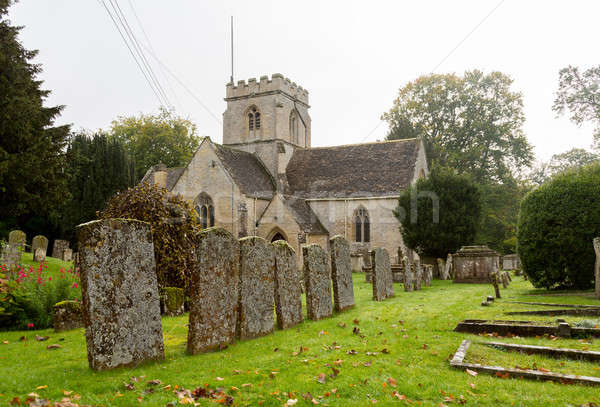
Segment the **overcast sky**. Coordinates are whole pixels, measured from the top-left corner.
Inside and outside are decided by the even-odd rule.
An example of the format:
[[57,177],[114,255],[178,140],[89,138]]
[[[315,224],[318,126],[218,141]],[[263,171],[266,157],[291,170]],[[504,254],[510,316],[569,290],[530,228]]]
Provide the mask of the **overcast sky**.
[[[191,90],[200,103],[148,56],[176,111],[196,122],[200,134],[221,143],[225,88],[230,76],[229,18],[233,14],[235,27],[235,81],[280,72],[310,92],[313,146],[322,146],[373,141],[385,138],[387,124],[379,124],[381,114],[390,108],[399,88],[420,75],[431,73],[462,72],[473,69],[501,71],[514,79],[513,90],[523,92],[526,119],[525,133],[535,148],[537,158],[544,159],[574,147],[588,148],[592,142],[592,126],[578,128],[565,117],[557,119],[551,109],[557,85],[559,69],[570,64],[586,68],[599,64],[600,2],[595,0],[536,1],[506,0],[442,1],[257,1],[117,0],[140,41],[147,43],[133,12],[137,12],[157,57]],[[22,0],[12,7],[9,17],[15,25],[25,25],[20,37],[26,48],[40,50],[36,62],[43,63],[45,87],[53,91],[48,103],[67,105],[59,123],[72,123],[75,129],[107,128],[116,116],[158,111],[159,103],[138,68],[99,0]]]

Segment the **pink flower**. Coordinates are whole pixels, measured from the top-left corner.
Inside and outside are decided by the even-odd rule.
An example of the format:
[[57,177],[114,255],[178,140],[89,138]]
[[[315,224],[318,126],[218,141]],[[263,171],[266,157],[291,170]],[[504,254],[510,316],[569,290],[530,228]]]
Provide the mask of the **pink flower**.
[[77,288],[77,284],[75,281],[72,286],[72,288]]
[[49,276],[48,281],[51,281],[52,279],[52,277],[50,277]]
[[34,324],[32,323],[28,323],[27,326],[29,328],[34,328]]

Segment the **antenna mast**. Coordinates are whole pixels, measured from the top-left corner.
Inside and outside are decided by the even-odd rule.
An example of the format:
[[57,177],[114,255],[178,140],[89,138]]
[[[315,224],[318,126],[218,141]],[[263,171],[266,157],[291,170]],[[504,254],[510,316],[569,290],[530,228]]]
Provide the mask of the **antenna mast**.
[[234,82],[233,73],[234,75],[234,60],[233,41],[233,16],[231,16],[231,70],[230,83],[233,84]]

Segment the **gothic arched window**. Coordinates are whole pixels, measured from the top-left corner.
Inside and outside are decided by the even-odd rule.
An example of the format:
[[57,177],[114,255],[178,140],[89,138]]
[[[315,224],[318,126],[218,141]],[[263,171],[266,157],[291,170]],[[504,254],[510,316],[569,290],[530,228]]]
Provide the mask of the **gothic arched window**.
[[355,226],[355,242],[370,242],[370,223],[368,214],[367,210],[363,207],[359,207],[355,212],[354,220]]
[[195,200],[195,209],[199,216],[198,220],[202,228],[214,227],[215,222],[214,207],[212,199],[206,192],[201,192]]
[[249,109],[248,114],[248,128],[251,136],[254,137],[255,133],[253,133],[257,130],[260,130],[261,126],[261,115],[257,108],[253,106]]

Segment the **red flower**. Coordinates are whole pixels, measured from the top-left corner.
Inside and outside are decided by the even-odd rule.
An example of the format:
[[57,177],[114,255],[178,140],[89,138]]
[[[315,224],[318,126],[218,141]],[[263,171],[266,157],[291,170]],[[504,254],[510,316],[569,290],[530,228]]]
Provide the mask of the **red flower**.
[[77,288],[77,284],[75,281],[72,286],[72,288]]
[[28,323],[27,326],[29,328],[34,328],[34,324],[32,323]]

